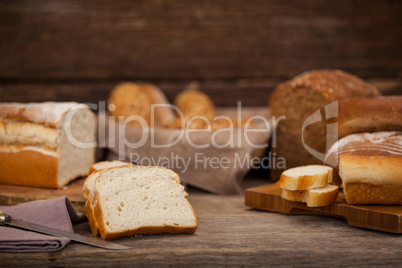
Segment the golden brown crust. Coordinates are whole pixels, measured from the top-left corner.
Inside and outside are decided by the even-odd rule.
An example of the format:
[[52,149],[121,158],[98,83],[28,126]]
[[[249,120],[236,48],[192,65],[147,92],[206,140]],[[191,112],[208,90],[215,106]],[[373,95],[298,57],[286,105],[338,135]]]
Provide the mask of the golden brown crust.
[[282,189],[282,198],[290,201],[299,202],[307,202],[308,194],[308,190],[292,190]]
[[346,201],[350,204],[397,204],[402,205],[402,186],[390,185],[375,185],[364,183],[345,183],[344,186],[345,197]]
[[[118,120],[121,116],[125,120],[132,116],[138,116],[144,119],[147,125],[150,126],[151,124],[151,107],[152,101],[148,94],[141,85],[134,83],[128,82],[124,82],[119,84],[114,88],[110,94],[108,101],[109,106],[108,106],[110,114],[114,116]],[[142,126],[139,122],[135,120],[131,120],[127,123],[137,126]]]
[[338,122],[338,136],[341,138],[347,135],[354,133],[368,132],[402,130],[402,96],[383,96],[385,97],[365,98],[354,98],[342,100],[339,103],[339,116],[329,121],[329,123],[334,122]]
[[[45,154],[35,150],[29,150],[28,148],[20,147],[0,145],[0,183],[18,185],[49,188],[59,188],[57,179],[58,171],[58,159],[57,154],[53,153],[53,155]],[[13,147],[13,151],[9,149]]]
[[100,236],[98,224],[96,218],[94,214],[94,209],[92,205],[92,202],[90,197],[89,196],[85,204],[85,213],[91,228],[91,230],[94,236]]

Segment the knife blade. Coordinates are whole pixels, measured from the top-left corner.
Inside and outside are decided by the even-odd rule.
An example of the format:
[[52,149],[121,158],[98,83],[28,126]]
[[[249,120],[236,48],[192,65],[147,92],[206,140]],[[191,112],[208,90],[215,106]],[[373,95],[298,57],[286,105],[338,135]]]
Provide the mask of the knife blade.
[[68,238],[74,241],[82,243],[101,248],[119,250],[129,249],[132,247],[129,247],[115,243],[93,238],[52,228],[37,224],[23,221],[18,219],[14,219],[9,215],[0,210],[0,226],[6,226],[19,228],[59,237],[63,237]]

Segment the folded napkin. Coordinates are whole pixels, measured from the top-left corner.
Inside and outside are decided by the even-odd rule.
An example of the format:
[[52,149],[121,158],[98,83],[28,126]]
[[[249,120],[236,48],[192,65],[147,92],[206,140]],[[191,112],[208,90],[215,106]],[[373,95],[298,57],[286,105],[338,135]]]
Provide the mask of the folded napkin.
[[[0,210],[8,214],[13,218],[65,231],[73,232],[72,222],[79,222],[86,218],[84,214],[75,212],[70,201],[66,196],[53,199],[33,201],[13,206],[0,206]],[[47,252],[60,250],[66,246],[71,239],[52,236],[10,227],[0,226],[0,252]]]

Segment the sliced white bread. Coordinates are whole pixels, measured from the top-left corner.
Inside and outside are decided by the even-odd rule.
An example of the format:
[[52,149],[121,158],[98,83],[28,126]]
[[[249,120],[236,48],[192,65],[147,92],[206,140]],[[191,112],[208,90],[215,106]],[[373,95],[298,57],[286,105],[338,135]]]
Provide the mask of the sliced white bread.
[[121,166],[123,167],[110,168],[98,176],[95,181],[95,190],[94,197],[96,200],[96,204],[94,208],[96,221],[99,227],[99,231],[102,239],[108,240],[138,234],[171,233],[195,233],[198,223],[193,208],[186,198],[186,194],[177,174],[171,170],[160,167],[133,167]]
[[326,186],[318,188],[307,190],[299,190],[291,191],[293,190],[282,189],[282,198],[291,201],[308,203],[307,204],[308,207],[314,207],[325,206],[329,205],[335,201],[336,201],[339,191],[339,187],[336,185],[326,185]]
[[306,166],[302,166],[289,169],[285,171],[281,174],[280,179],[276,184],[279,188],[290,190],[307,190],[311,189],[325,186],[332,181],[333,173],[333,168],[328,166],[320,165],[308,165]]

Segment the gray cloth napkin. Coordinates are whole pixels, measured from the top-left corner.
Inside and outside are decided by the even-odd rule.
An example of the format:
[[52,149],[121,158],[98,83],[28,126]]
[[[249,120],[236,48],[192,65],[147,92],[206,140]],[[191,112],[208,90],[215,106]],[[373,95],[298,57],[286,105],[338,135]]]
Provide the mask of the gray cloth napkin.
[[[73,232],[72,222],[79,222],[86,218],[84,214],[75,212],[70,201],[65,195],[54,199],[33,201],[13,206],[0,206],[0,210],[8,214],[13,218],[22,220],[69,232]],[[71,239],[52,236],[10,227],[0,226],[0,252],[47,252],[60,250],[66,246]]]

